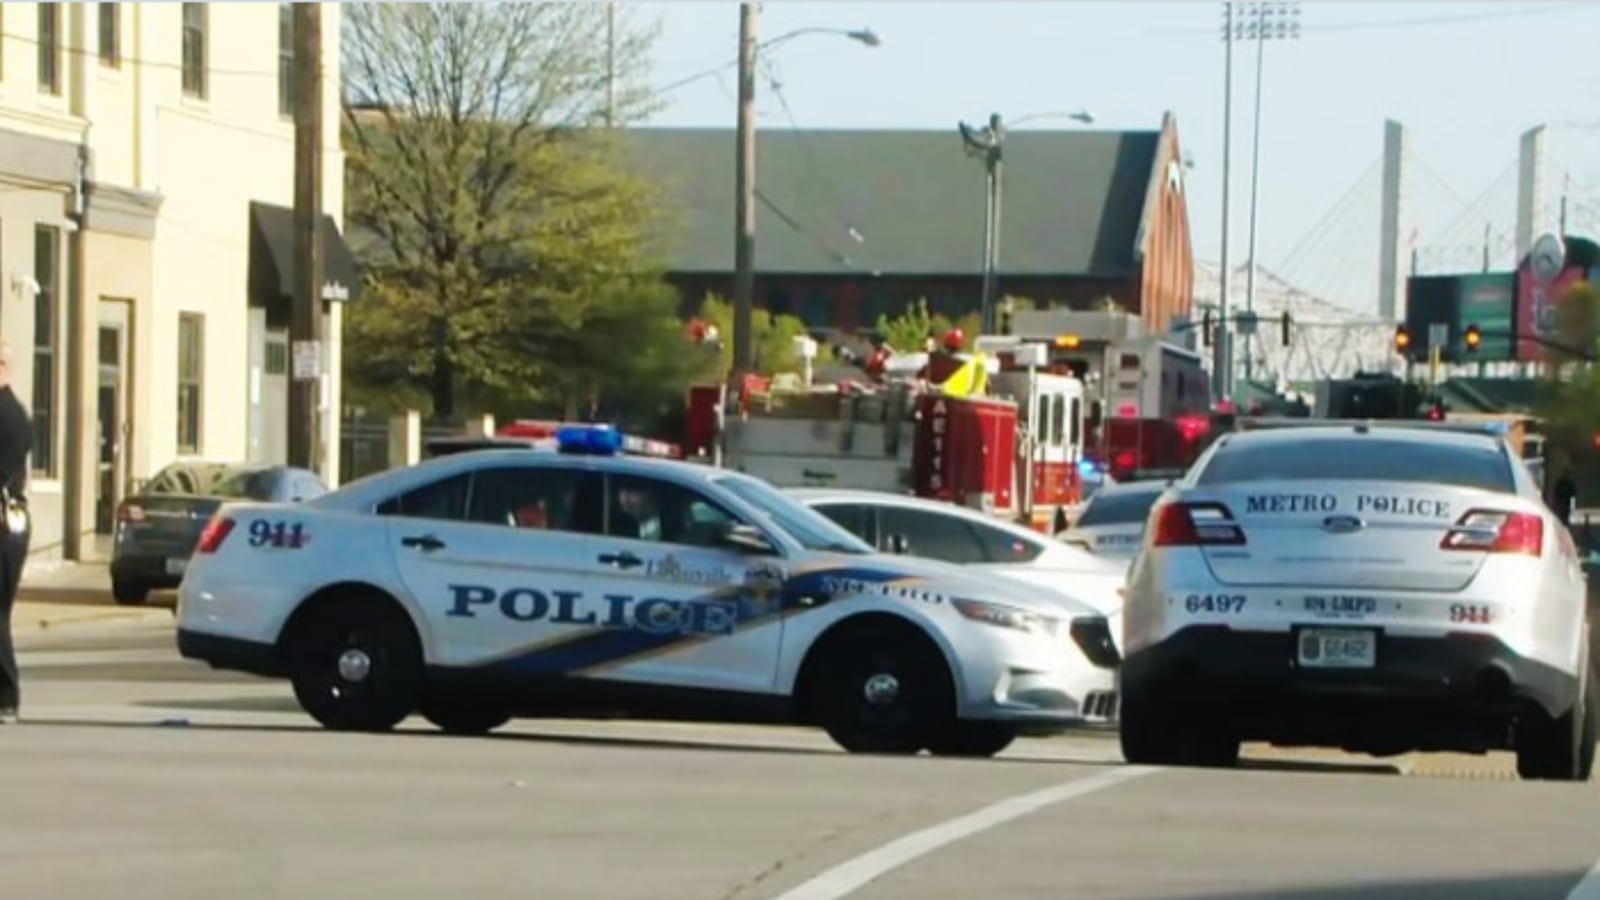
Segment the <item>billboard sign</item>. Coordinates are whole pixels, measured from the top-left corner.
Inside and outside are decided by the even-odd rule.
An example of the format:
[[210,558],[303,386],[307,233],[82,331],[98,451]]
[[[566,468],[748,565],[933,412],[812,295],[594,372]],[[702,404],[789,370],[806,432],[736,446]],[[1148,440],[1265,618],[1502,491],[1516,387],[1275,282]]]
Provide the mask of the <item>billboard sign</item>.
[[[1460,361],[1509,361],[1512,357],[1512,343],[1515,293],[1517,284],[1514,273],[1504,272],[1459,276],[1457,288],[1457,322],[1451,347],[1454,359]],[[1466,352],[1462,338],[1468,325],[1477,324],[1482,335],[1479,349],[1475,354]]]
[[1586,279],[1586,272],[1581,266],[1569,266],[1560,270],[1553,280],[1546,280],[1535,273],[1532,265],[1526,261],[1517,270],[1515,316],[1518,335],[1515,351],[1516,360],[1522,362],[1536,362],[1544,359],[1546,351],[1540,339],[1555,340],[1558,326],[1558,307],[1563,294],[1570,288]]

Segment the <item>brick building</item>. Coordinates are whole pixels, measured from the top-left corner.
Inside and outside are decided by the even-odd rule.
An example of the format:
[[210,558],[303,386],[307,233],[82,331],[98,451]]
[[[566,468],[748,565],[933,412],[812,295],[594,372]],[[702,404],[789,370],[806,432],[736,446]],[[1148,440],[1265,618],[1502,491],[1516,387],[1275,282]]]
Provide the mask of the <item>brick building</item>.
[[[978,308],[981,291],[985,182],[982,163],[967,155],[954,126],[947,131],[763,130],[757,136],[756,304],[777,313],[797,314],[813,328],[869,328],[881,313],[896,314],[923,296],[934,311],[957,317]],[[1157,131],[1018,131],[1006,135],[998,293],[1079,308],[1091,307],[1109,298],[1159,329],[1190,309],[1194,268],[1175,116],[1168,113]],[[671,280],[683,291],[686,309],[694,309],[707,291],[731,297],[733,276],[735,135],[730,129],[640,129],[629,132],[632,162],[663,189],[667,215],[660,246]]]

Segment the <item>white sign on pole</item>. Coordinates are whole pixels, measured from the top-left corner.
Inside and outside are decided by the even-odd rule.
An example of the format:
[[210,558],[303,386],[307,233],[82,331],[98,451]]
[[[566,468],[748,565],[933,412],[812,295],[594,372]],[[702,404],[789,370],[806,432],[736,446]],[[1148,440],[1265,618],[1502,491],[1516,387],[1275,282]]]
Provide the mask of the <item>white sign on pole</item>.
[[1428,346],[1431,348],[1444,348],[1449,340],[1449,328],[1447,324],[1443,323],[1430,323],[1428,333]]
[[299,381],[316,380],[320,378],[322,365],[321,344],[315,341],[296,341],[293,345],[293,379]]

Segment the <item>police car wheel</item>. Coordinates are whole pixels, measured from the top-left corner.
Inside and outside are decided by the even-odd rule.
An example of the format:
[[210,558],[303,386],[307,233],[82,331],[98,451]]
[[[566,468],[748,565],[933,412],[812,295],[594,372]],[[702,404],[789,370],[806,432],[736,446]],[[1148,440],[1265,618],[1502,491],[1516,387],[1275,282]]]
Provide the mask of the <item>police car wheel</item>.
[[979,722],[957,722],[929,742],[928,749],[933,755],[960,757],[992,757],[1003,751],[1015,741],[1017,734],[1014,728],[999,723]]
[[463,736],[475,736],[487,734],[508,723],[512,716],[504,710],[490,703],[464,698],[439,697],[425,700],[418,711],[429,722],[447,734]]
[[1131,765],[1172,765],[1225,768],[1237,766],[1242,741],[1220,710],[1198,705],[1180,703],[1146,689],[1129,690],[1124,688],[1119,719],[1119,739],[1124,758]]
[[821,722],[829,736],[847,752],[904,755],[916,755],[947,727],[953,718],[954,690],[948,668],[937,649],[919,633],[908,639],[907,628],[872,627],[855,629],[826,649],[825,666],[819,673],[821,680],[814,697]]
[[1124,688],[1118,722],[1120,746],[1126,763],[1137,765],[1170,765],[1180,763],[1182,738],[1177,719],[1169,705],[1148,691],[1132,691]]
[[420,642],[407,616],[394,603],[366,596],[330,598],[309,609],[292,626],[286,640],[292,686],[302,708],[325,728],[342,731],[387,731],[402,721],[415,709],[423,671]]
[[1515,747],[1519,777],[1528,780],[1588,781],[1592,773],[1600,722],[1600,683],[1591,664],[1585,667],[1587,672],[1578,703],[1564,716],[1553,718],[1536,709],[1524,715],[1517,723],[1515,731]]

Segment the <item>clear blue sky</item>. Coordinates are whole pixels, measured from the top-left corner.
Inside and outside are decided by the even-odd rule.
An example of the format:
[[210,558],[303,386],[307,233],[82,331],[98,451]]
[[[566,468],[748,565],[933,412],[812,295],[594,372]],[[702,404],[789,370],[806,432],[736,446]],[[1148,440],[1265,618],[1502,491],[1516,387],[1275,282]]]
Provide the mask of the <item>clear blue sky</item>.
[[[1409,189],[1423,272],[1476,266],[1486,221],[1494,220],[1494,266],[1510,267],[1518,138],[1527,128],[1547,123],[1549,223],[1566,175],[1573,182],[1569,231],[1600,232],[1600,110],[1592,101],[1600,85],[1600,3],[1425,3],[1312,1],[1301,3],[1301,37],[1267,45],[1261,164],[1260,262],[1309,289],[1356,308],[1371,308],[1376,280],[1379,157],[1386,117],[1408,126],[1412,163]],[[811,2],[778,0],[763,5],[758,24],[763,40],[802,27],[872,28],[884,42],[874,50],[830,35],[804,36],[774,49],[769,58],[796,121],[803,127],[950,128],[959,120],[980,121],[994,110],[1011,119],[1044,110],[1090,109],[1100,129],[1153,129],[1168,109],[1177,115],[1180,140],[1193,159],[1190,206],[1198,259],[1219,258],[1223,93],[1222,4],[1218,2]],[[629,15],[661,23],[651,79],[659,86],[729,62],[737,52],[738,7],[732,2],[630,3]],[[1234,260],[1246,258],[1255,55],[1253,45],[1236,45],[1232,200]],[[671,106],[649,124],[733,126],[735,79],[731,68],[670,92]],[[766,82],[757,93],[760,128],[792,128]],[[1043,121],[1025,127],[1082,127],[1069,122]]]

